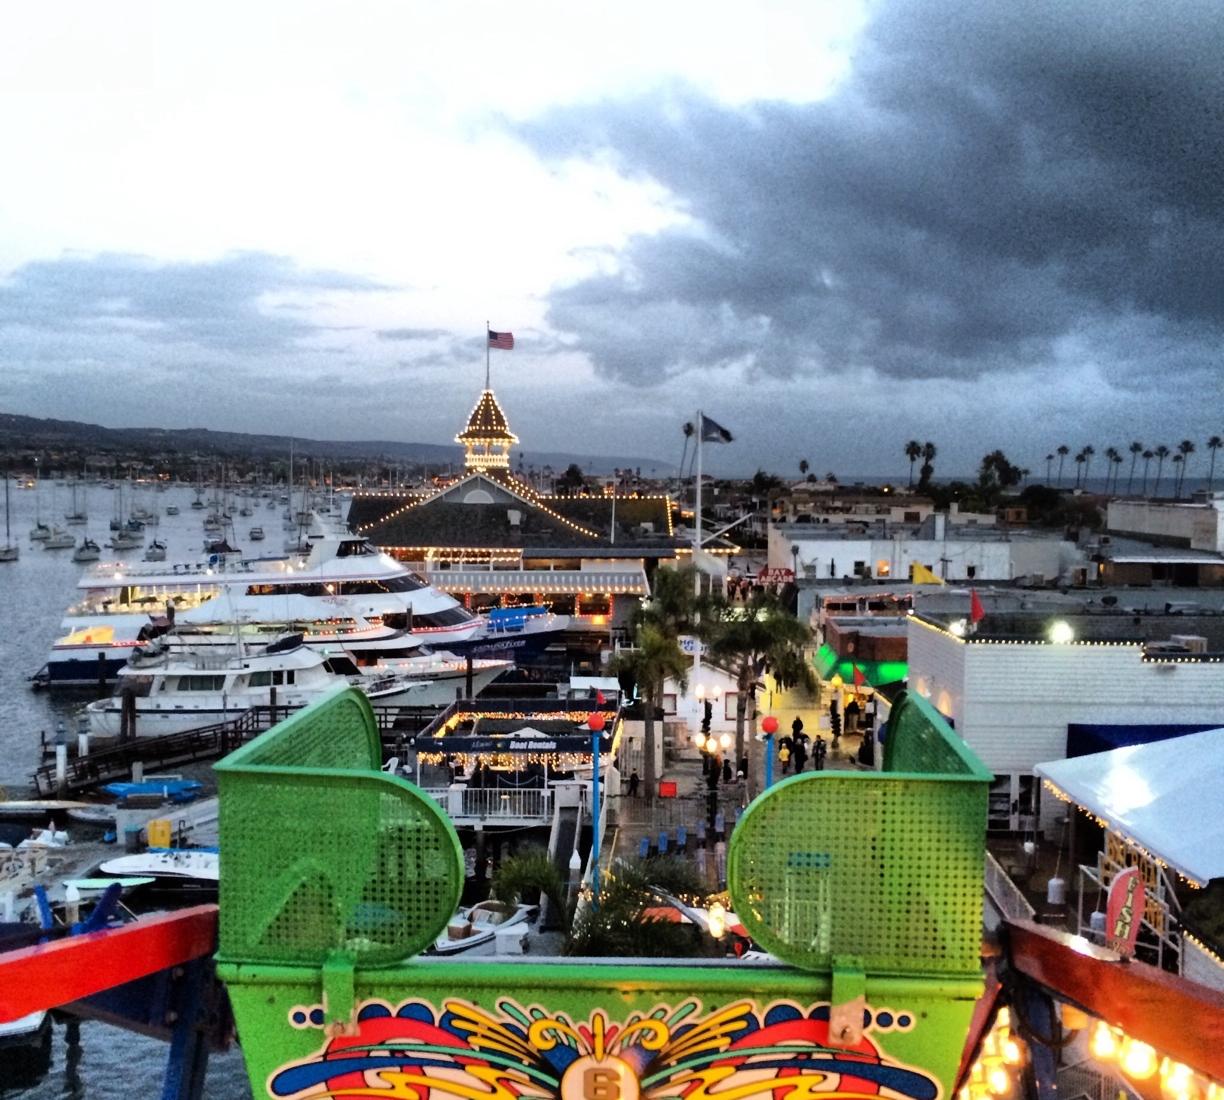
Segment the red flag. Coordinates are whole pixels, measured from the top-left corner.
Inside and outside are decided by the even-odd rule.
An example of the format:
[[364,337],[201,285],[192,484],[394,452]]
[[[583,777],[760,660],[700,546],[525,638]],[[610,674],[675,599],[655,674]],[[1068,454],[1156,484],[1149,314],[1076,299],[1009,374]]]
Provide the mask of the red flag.
[[606,698],[601,690],[596,689],[596,697],[595,697],[597,705],[602,706],[606,704]]
[[975,589],[971,589],[971,598],[969,618],[970,623],[975,624],[984,618],[985,614],[984,608],[977,594]]
[[852,664],[853,672],[853,682],[856,689],[862,686],[866,683],[866,678],[855,662]]

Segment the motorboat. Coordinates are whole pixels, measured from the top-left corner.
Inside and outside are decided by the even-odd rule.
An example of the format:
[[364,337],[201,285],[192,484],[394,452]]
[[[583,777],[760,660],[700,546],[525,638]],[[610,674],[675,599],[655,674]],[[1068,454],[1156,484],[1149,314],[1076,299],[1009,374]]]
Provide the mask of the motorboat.
[[143,559],[148,562],[156,562],[165,560],[167,551],[166,544],[154,539],[146,549]]
[[169,516],[176,516],[180,514],[180,509],[178,505],[171,504],[166,507],[166,514]]
[[219,852],[214,848],[152,848],[144,852],[129,854],[102,862],[93,877],[108,876],[119,879],[149,878],[155,881],[147,888],[155,891],[169,889],[211,894],[218,889],[220,861]]
[[[112,681],[134,650],[150,637],[189,613],[198,624],[243,621],[258,623],[308,622],[360,617],[393,630],[403,630],[438,649],[451,651],[486,631],[486,622],[358,535],[329,530],[317,521],[307,539],[309,553],[260,556],[218,552],[190,561],[155,563],[100,562],[77,581],[81,599],[65,612],[61,634],[33,682],[53,686],[93,686],[101,675]],[[492,656],[514,650],[507,645]]]
[[261,526],[255,526],[250,529],[249,534],[249,539],[252,541],[263,541],[265,538],[265,532]]
[[44,550],[70,549],[76,546],[76,536],[58,527],[53,527],[49,535],[43,541]]
[[355,686],[365,693],[373,704],[434,706],[454,699],[454,691],[444,679],[416,677],[404,672],[373,667],[360,668],[343,653],[330,656],[302,644],[301,634],[287,635],[264,647],[248,646],[240,640],[211,639],[203,644],[168,633],[134,654],[119,675],[115,695],[89,703],[83,712],[92,734],[118,735],[124,727],[125,706],[130,708],[138,735],[158,735],[183,732],[235,719],[254,706],[302,707],[342,686]]
[[100,559],[101,549],[97,543],[87,536],[86,536],[80,545],[75,548],[72,556],[72,560],[79,563],[94,561]]
[[446,930],[437,937],[430,952],[439,955],[476,954],[494,954],[496,933],[500,929],[524,923],[534,915],[537,907],[533,905],[511,905],[495,900],[488,900],[459,910],[448,923]]

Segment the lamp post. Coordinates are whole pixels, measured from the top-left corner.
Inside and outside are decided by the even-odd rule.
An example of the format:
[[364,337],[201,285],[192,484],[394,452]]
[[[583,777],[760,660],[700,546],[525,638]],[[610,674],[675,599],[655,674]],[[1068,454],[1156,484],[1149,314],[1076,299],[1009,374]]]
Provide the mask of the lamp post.
[[762,721],[761,726],[764,736],[765,749],[764,778],[764,786],[766,790],[772,786],[774,765],[773,754],[773,739],[778,727],[777,718],[768,714]]
[[601,880],[600,863],[600,816],[599,797],[600,775],[600,747],[601,733],[605,725],[605,716],[597,710],[589,716],[587,725],[591,733],[592,759],[592,862],[593,906],[597,906]]

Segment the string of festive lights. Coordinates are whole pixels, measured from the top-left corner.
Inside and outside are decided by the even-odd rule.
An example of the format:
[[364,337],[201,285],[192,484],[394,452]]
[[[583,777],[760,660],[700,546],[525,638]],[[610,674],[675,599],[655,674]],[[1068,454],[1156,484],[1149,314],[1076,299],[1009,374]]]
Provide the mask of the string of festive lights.
[[1162,869],[1177,875],[1178,879],[1193,888],[1198,889],[1204,888],[1208,884],[1186,874],[1176,867],[1172,866],[1162,857],[1150,851],[1141,843],[1121,829],[1117,824],[1076,802],[1070,795],[1063,791],[1048,779],[1043,779],[1043,787],[1057,799],[1072,806],[1100,827],[1114,834],[1130,848]]

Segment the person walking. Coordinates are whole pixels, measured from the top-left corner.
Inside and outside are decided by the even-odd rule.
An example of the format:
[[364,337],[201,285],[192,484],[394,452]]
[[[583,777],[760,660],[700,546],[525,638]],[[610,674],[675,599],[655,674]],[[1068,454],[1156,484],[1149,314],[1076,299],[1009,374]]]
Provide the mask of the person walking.
[[797,715],[792,723],[792,738],[797,739],[803,734],[804,726],[802,719],[799,715]]
[[628,784],[630,797],[637,797],[639,792],[640,778],[636,770],[637,769],[633,769],[630,775]]

